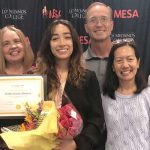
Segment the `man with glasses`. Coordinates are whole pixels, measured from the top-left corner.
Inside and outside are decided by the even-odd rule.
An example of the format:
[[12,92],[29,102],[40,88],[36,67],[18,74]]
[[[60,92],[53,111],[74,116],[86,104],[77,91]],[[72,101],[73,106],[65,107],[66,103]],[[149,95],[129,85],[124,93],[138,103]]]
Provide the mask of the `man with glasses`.
[[[112,46],[111,37],[111,33],[113,29],[113,25],[114,25],[112,18],[113,18],[113,12],[111,8],[103,3],[99,2],[94,2],[87,8],[85,16],[85,29],[88,34],[89,34],[90,40],[90,44],[88,48],[84,53],[85,63],[86,61],[86,67],[90,70],[91,70],[95,71],[98,79],[101,91],[102,91],[102,87],[105,75],[108,58]],[[105,128],[103,131],[104,134],[103,139],[100,140],[100,145],[93,150],[103,150],[105,149],[106,133],[107,135]]]
[[85,20],[85,29],[88,34],[89,34],[90,40],[90,44],[87,50],[87,51],[84,52],[84,56],[86,63],[86,67],[90,70],[91,70],[95,71],[99,82],[100,88],[102,91],[102,86],[105,74],[106,67],[107,63],[107,59],[109,55],[112,45],[111,38],[110,36],[113,29],[113,24],[114,24],[112,19],[113,17],[113,12],[111,8],[103,3],[99,2],[94,2],[86,9]]

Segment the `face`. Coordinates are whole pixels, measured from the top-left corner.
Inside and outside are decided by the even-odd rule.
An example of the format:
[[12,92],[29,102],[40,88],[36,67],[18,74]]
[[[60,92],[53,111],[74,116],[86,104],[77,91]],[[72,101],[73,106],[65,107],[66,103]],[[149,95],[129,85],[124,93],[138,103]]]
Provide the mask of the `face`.
[[2,49],[6,63],[17,63],[21,61],[23,61],[24,55],[24,50],[23,45],[19,37],[16,32],[10,30],[6,30],[3,35],[2,42]]
[[88,10],[87,15],[87,23],[85,25],[85,29],[86,31],[89,35],[92,41],[93,40],[98,41],[102,41],[108,38],[110,38],[111,33],[113,28],[113,22],[111,18],[111,14],[110,9],[105,6],[100,5],[96,5],[92,7]]
[[135,76],[137,72],[137,70],[139,67],[140,60],[137,60],[136,56],[135,55],[134,49],[131,47],[127,45],[119,48],[115,51],[114,56],[113,69],[118,77],[120,82],[129,81],[133,81],[134,83],[135,79]]
[[62,24],[59,24],[55,26],[52,37],[50,41],[50,45],[51,49],[52,52],[55,57],[56,60],[69,60],[70,57],[73,51],[73,43],[71,35],[71,33],[68,27]]

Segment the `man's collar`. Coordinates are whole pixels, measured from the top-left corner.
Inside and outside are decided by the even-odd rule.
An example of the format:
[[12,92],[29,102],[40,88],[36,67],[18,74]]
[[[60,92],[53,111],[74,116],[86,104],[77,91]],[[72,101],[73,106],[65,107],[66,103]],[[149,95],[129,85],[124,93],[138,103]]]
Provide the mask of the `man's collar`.
[[95,59],[108,59],[108,57],[102,58],[99,57],[94,54],[96,53],[93,53],[93,52],[90,45],[89,44],[88,48],[84,53],[84,57],[86,60]]

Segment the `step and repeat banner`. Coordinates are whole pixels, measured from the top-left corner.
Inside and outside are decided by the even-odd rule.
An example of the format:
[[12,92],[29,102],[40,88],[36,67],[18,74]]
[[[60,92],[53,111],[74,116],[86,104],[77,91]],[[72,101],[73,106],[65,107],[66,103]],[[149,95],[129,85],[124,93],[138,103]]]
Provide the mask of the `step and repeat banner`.
[[[96,1],[96,0],[0,0],[0,28],[6,25],[14,25],[22,30],[25,34],[25,35],[29,37],[35,55],[38,50],[41,39],[45,29],[51,21],[58,18],[62,18],[71,21],[74,26],[77,30],[79,34],[80,41],[84,48],[85,51],[89,43],[89,38],[84,29],[84,19],[85,11],[89,4]],[[150,60],[150,16],[149,18],[150,10],[150,0],[97,0],[98,1],[103,2],[108,5],[113,9],[114,25],[114,29],[112,35],[112,40],[123,38],[134,38],[138,46],[139,51],[141,56],[143,65],[143,69],[146,75],[150,75],[150,66],[149,68]]]

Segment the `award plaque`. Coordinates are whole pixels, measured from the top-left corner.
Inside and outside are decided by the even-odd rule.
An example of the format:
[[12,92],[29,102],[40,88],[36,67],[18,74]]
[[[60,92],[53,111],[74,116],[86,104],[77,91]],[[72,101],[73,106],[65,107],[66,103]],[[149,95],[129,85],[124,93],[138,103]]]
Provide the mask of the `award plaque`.
[[44,79],[42,76],[30,75],[26,75],[22,76],[0,76],[0,117],[15,116],[24,116],[25,108],[25,103],[30,103],[28,104],[37,103],[41,101],[44,100]]

